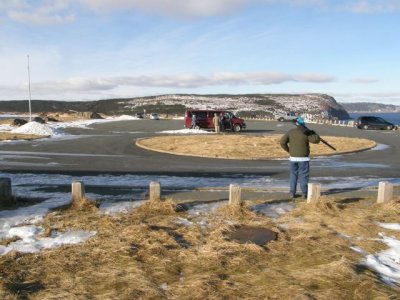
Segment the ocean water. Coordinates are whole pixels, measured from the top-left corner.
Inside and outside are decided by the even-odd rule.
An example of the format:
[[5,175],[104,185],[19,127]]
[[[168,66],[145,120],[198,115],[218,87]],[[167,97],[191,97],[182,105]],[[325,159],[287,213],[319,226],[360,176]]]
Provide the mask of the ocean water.
[[360,116],[375,116],[380,117],[386,120],[387,121],[392,123],[396,125],[400,125],[400,113],[396,112],[398,113],[349,113],[350,117],[353,119],[355,119]]

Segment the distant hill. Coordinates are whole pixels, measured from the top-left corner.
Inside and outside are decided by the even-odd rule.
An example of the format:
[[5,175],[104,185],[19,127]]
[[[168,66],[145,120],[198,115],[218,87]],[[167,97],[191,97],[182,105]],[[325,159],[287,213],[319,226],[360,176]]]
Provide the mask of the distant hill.
[[374,103],[364,102],[360,102],[358,103],[340,103],[342,107],[343,107],[350,113],[376,113],[395,112],[400,112],[400,106],[392,105],[388,104]]
[[[152,112],[174,114],[183,114],[187,108],[204,109],[224,109],[233,111],[241,116],[271,116],[285,112],[290,111],[302,114],[308,114],[316,116],[325,116],[327,115],[341,119],[345,119],[349,118],[347,111],[331,96],[323,94],[264,94],[230,95],[221,94],[215,95],[177,94],[169,94],[156,96],[90,101],[78,101],[32,100],[32,112],[36,113],[49,112],[62,112],[75,111],[82,112],[87,111],[112,115],[118,115],[125,114],[132,115],[137,112]],[[20,113],[28,111],[28,101],[15,101],[0,101],[0,111],[5,112],[16,112]]]

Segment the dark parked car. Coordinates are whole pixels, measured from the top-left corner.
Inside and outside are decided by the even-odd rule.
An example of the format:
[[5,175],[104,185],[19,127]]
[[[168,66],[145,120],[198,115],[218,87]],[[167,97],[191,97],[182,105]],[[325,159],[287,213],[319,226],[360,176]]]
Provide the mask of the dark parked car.
[[376,129],[391,130],[395,127],[394,124],[387,121],[382,118],[373,116],[359,116],[355,121],[355,126],[360,129]]
[[135,117],[138,118],[143,118],[143,113],[137,112],[139,113],[136,113]]

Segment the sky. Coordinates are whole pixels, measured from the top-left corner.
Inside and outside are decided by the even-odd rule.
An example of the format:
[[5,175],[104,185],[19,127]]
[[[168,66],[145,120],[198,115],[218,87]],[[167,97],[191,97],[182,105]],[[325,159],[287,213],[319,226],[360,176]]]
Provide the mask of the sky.
[[25,100],[29,98],[28,82],[30,77],[32,99],[60,100],[93,100],[179,93],[210,94],[286,93],[323,93],[331,95],[339,102],[376,102],[400,105],[400,5],[400,0],[200,0],[0,0],[0,100]]

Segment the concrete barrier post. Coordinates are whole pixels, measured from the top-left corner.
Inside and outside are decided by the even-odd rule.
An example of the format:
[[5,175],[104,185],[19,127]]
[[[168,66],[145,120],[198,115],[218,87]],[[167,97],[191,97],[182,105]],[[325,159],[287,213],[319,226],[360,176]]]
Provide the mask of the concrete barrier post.
[[319,201],[319,199],[321,195],[321,185],[319,184],[308,183],[308,192],[307,199],[307,203],[311,203]]
[[6,207],[11,206],[14,204],[15,204],[15,199],[12,193],[11,179],[9,178],[0,178],[0,206],[2,206]]
[[235,184],[230,184],[229,197],[229,205],[240,205],[242,204],[241,195],[241,188],[239,185]]
[[390,183],[386,181],[381,181],[383,182],[379,182],[378,193],[377,199],[377,203],[386,203],[391,201],[393,197],[393,184]]
[[74,207],[81,207],[86,203],[85,190],[84,183],[80,181],[73,181],[72,184],[72,192],[71,201]]
[[160,183],[156,181],[152,181],[150,184],[149,189],[149,197],[150,201],[160,201],[161,199],[161,187]]

